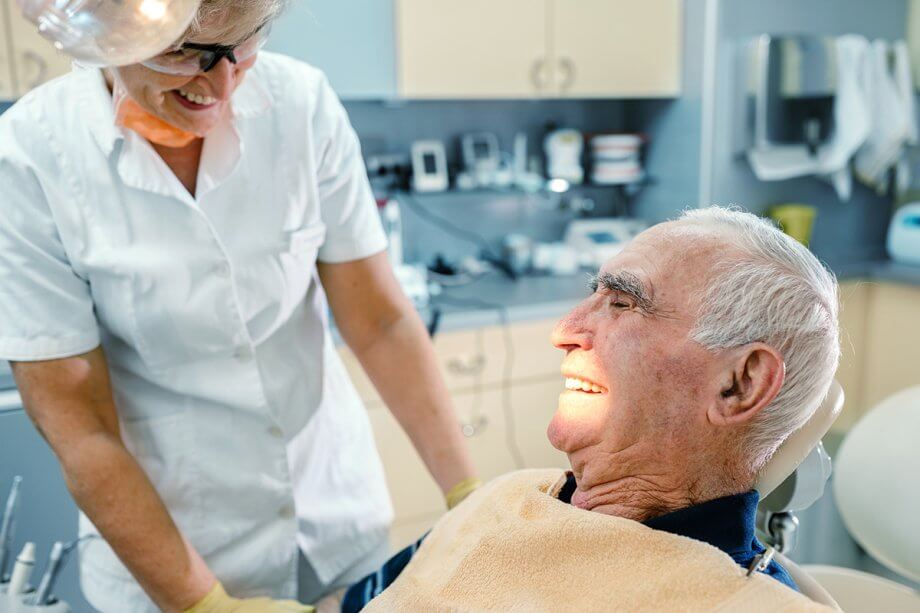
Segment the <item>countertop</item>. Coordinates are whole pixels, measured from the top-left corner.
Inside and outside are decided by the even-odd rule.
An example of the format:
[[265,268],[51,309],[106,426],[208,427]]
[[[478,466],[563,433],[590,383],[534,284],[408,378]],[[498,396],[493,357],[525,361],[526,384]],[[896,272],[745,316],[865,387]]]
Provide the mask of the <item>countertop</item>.
[[[420,311],[424,320],[429,323],[438,313],[438,331],[460,330],[508,323],[561,317],[588,294],[589,273],[582,272],[572,276],[526,276],[513,281],[499,273],[489,273],[471,282],[452,287],[445,287],[440,295],[433,297],[429,307]],[[840,281],[863,279],[870,282],[890,282],[920,286],[920,266],[901,264],[887,260],[872,261],[828,263]],[[4,363],[0,361],[0,389],[12,387],[12,380]],[[16,400],[12,397],[0,397],[0,408]]]
[[[435,311],[441,312],[438,330],[453,330],[499,324],[505,321],[511,322],[560,317],[587,295],[588,273],[584,272],[571,276],[552,277],[546,276],[529,276],[513,281],[498,273],[492,273],[470,283],[455,287],[444,287],[442,294],[432,298],[430,307],[422,311],[423,318],[429,323]],[[840,282],[861,279],[868,281],[889,282],[920,286],[920,266],[901,264],[887,260],[828,264]]]

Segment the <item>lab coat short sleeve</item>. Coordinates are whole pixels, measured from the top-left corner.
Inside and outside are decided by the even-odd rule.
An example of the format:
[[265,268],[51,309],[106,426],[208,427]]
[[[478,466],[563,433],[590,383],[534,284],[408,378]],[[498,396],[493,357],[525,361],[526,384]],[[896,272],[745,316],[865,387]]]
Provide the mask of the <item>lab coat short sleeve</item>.
[[[0,358],[15,361],[34,361],[67,357],[87,352],[100,344],[99,332],[88,282],[82,279],[73,271],[56,227],[51,210],[36,174],[21,157],[8,153],[14,147],[7,143],[0,146]],[[0,125],[0,140],[12,135]]]
[[326,228],[326,238],[317,258],[322,262],[335,263],[357,260],[376,254],[386,249],[387,242],[366,173],[357,136],[349,121],[345,110],[324,77],[320,84],[313,116],[313,126],[316,139],[317,180],[322,218]]

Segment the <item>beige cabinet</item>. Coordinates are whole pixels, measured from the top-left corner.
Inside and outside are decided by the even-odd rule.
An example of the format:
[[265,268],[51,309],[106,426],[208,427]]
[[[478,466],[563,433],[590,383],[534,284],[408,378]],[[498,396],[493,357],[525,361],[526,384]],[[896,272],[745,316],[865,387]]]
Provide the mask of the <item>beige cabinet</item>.
[[920,288],[896,283],[868,281],[843,282],[840,287],[841,301],[841,360],[837,375],[846,395],[843,411],[832,429],[845,432],[868,411],[889,396],[907,387],[920,385],[920,328],[917,323],[920,312]]
[[0,0],[0,100],[9,100],[13,98],[16,86],[13,80],[12,71],[12,59],[13,51],[11,39],[11,33],[7,6],[3,4],[3,0]]
[[[435,352],[456,409],[459,428],[464,435],[479,477],[487,480],[520,468],[568,467],[566,456],[552,447],[546,438],[546,430],[564,386],[559,371],[562,354],[551,345],[549,336],[556,320],[517,323],[508,327],[494,326],[442,333],[434,337]],[[340,354],[367,407],[395,510],[391,539],[394,549],[404,546],[421,536],[445,510],[442,494],[397,421],[383,404],[348,348],[341,348]]]
[[870,322],[865,344],[866,355],[862,405],[867,411],[890,395],[907,387],[920,385],[920,300],[920,288],[906,285],[884,283],[873,286],[869,300]]
[[48,80],[69,72],[71,68],[71,59],[54,48],[52,44],[38,33],[36,27],[22,16],[15,0],[0,0],[5,3],[5,9],[10,21],[10,36],[13,80],[17,85],[13,96],[20,96]]
[[546,68],[547,61],[545,0],[396,0],[397,77],[401,96],[411,98],[521,98],[549,93],[552,86]]
[[868,309],[871,286],[864,281],[848,281],[840,284],[840,309],[839,313],[841,354],[839,367],[836,376],[844,391],[845,401],[842,412],[833,426],[835,430],[846,431],[862,416],[863,396],[863,383],[866,360],[866,330],[868,322]]
[[617,97],[666,97],[679,95],[682,40],[682,0],[555,0],[550,3],[553,55],[558,92],[561,96],[578,98],[607,97],[614,93]]
[[400,96],[413,98],[622,97],[667,97],[679,94],[682,29],[682,0],[468,0],[462,3],[449,0],[396,0],[397,68]]

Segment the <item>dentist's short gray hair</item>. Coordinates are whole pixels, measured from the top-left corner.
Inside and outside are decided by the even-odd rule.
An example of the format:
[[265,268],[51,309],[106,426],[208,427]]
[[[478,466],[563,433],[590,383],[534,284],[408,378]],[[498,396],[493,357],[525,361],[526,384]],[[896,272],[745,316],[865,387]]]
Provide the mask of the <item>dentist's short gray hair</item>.
[[776,349],[785,357],[786,380],[776,398],[755,418],[746,445],[755,472],[759,472],[784,440],[808,421],[827,394],[839,361],[838,290],[836,279],[805,246],[783,233],[768,221],[736,208],[710,207],[686,211],[675,223],[679,225],[690,225],[725,235],[741,254],[740,258],[729,256],[717,269],[701,302],[701,311],[690,337],[710,349],[735,347],[761,340]]

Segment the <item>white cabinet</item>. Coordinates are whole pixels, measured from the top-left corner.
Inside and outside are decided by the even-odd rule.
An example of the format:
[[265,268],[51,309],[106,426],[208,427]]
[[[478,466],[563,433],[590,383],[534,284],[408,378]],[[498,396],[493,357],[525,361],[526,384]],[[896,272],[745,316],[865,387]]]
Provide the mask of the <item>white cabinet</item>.
[[468,0],[460,3],[452,0],[397,0],[397,69],[400,95],[407,98],[638,97],[665,97],[679,95],[682,35],[682,0]]
[[549,94],[553,86],[547,70],[546,21],[547,17],[543,0],[397,0],[397,56],[399,91],[405,98],[518,98]]
[[551,18],[553,57],[559,96],[577,98],[606,97],[666,97],[679,95],[682,39],[681,0],[555,0],[550,3],[552,14]]
[[55,49],[51,43],[40,35],[34,25],[23,17],[15,0],[0,0],[5,4],[4,9],[10,20],[8,45],[11,56],[11,66],[13,81],[16,85],[13,92],[13,97],[21,96],[30,90],[47,81],[70,71],[72,62],[69,57]]

